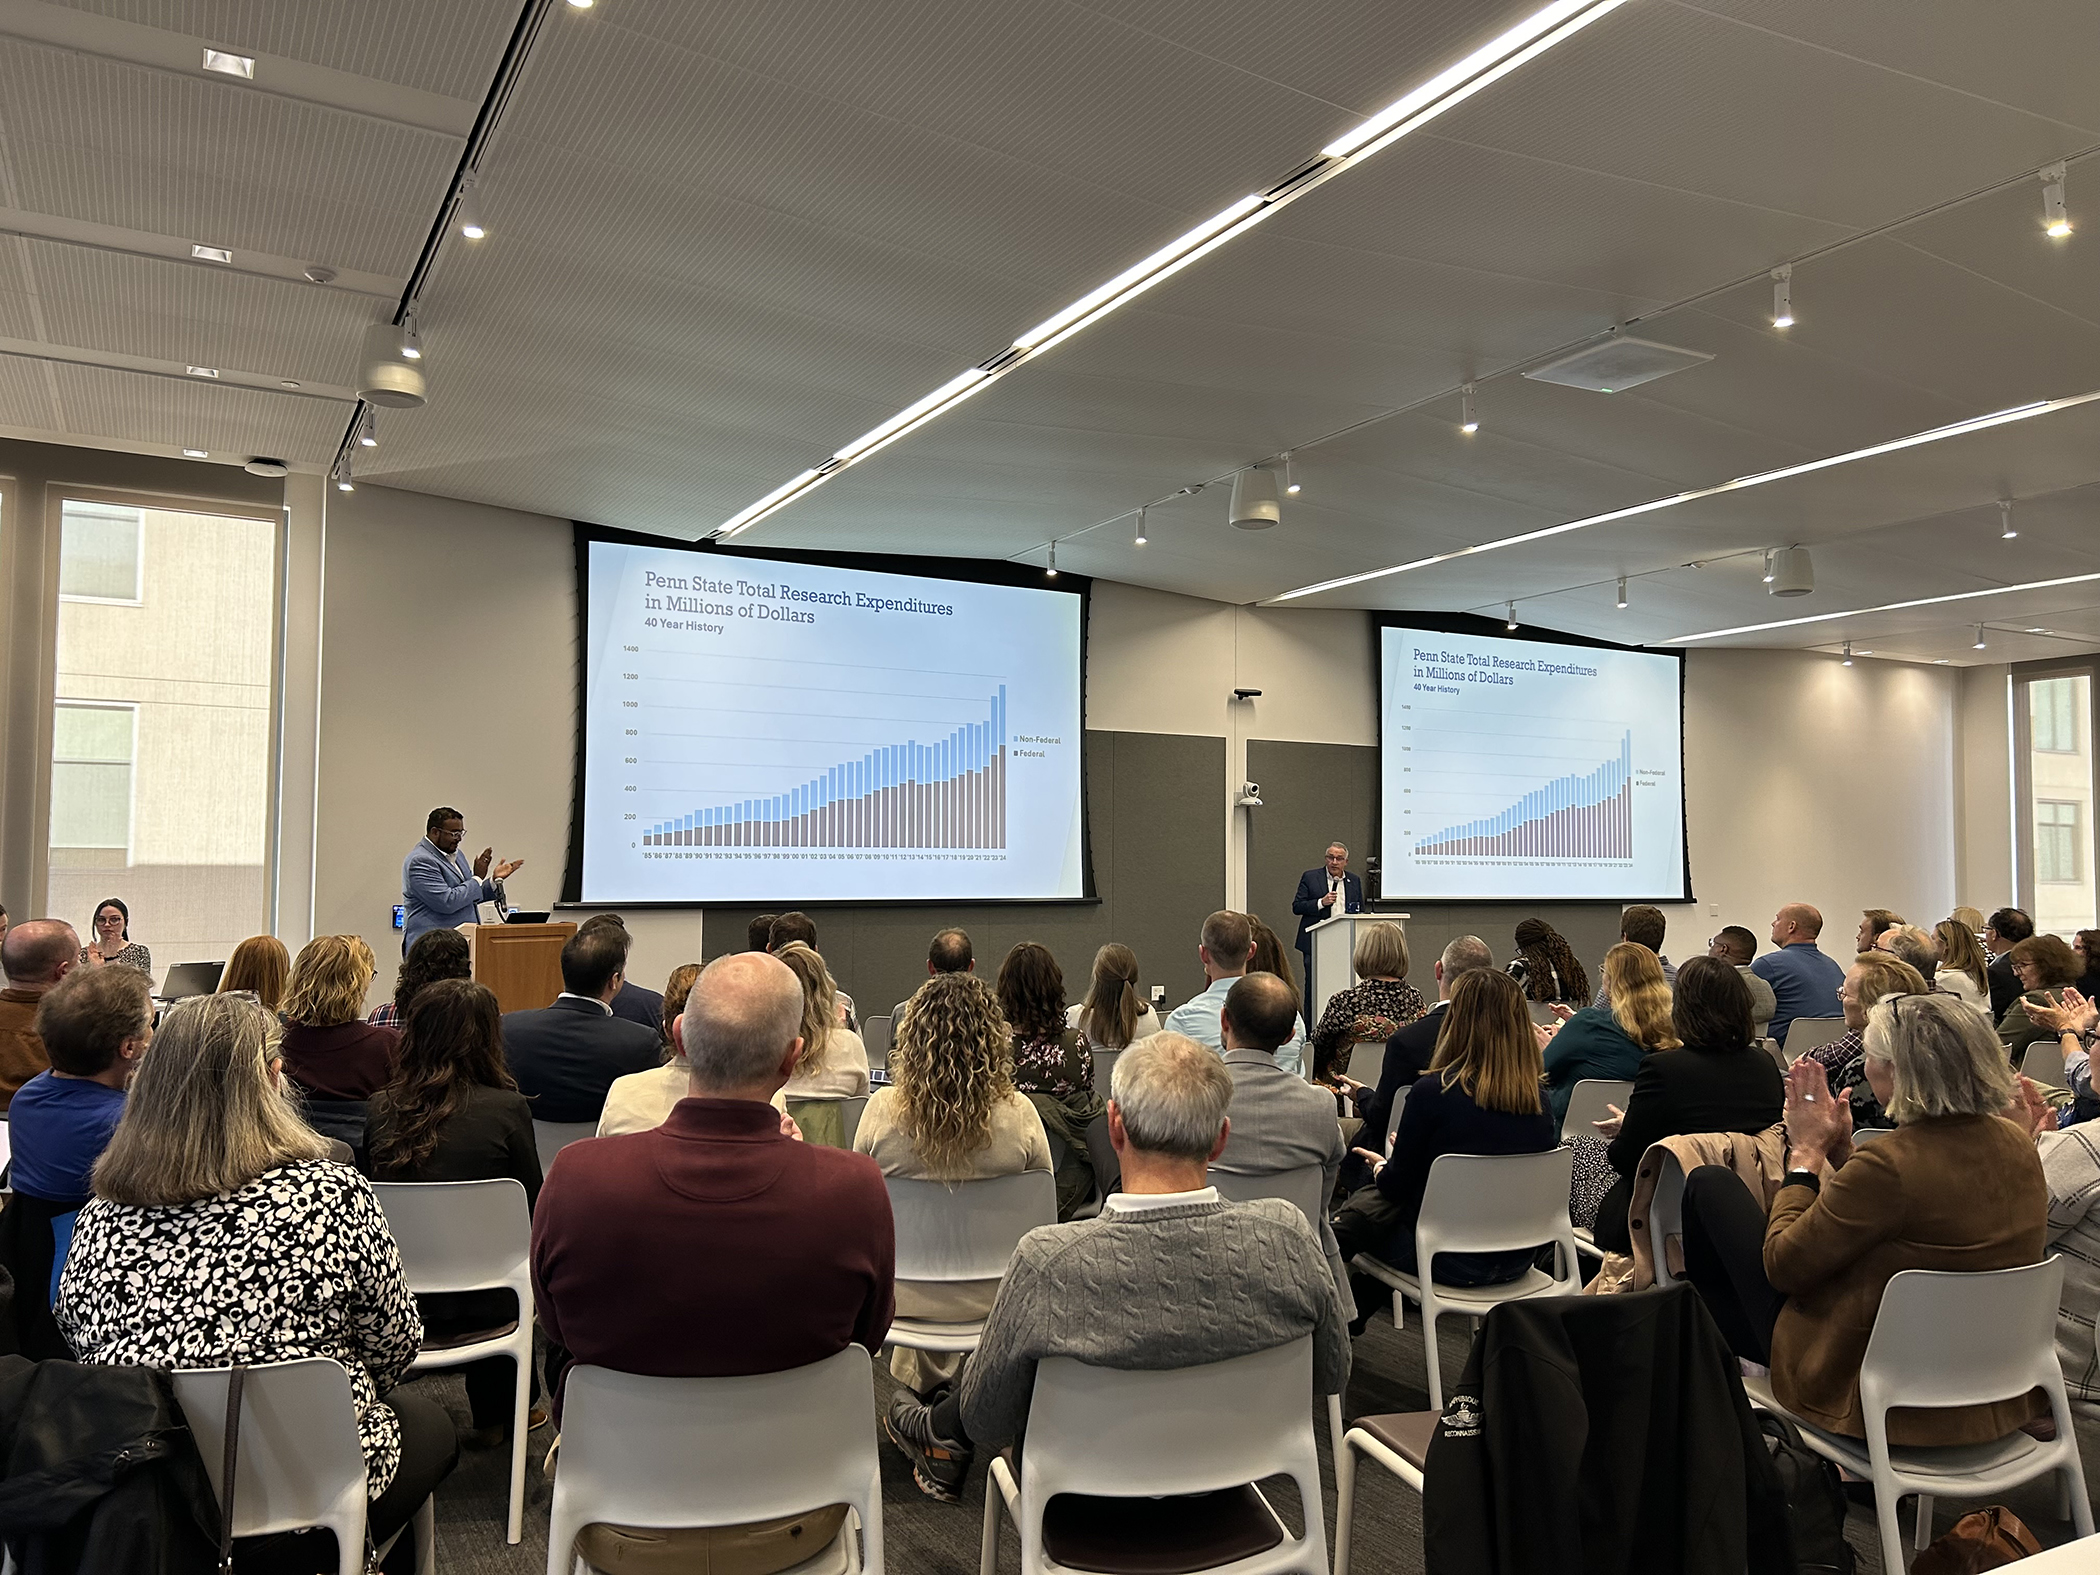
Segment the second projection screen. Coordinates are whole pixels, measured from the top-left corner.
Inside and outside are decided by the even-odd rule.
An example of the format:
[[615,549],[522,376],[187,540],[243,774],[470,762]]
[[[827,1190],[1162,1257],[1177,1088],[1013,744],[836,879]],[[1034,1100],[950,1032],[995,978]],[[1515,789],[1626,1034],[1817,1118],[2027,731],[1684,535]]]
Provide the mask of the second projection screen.
[[1381,630],[1383,891],[1394,899],[1569,899],[1678,901],[1689,899],[1684,850],[1680,660],[1645,652],[1386,627]]

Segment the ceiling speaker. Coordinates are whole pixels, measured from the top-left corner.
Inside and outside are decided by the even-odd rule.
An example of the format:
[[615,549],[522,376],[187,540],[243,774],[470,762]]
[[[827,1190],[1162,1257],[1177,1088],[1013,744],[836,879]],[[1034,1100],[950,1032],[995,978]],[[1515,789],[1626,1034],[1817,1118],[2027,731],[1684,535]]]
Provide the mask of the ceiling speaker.
[[289,465],[280,459],[261,456],[248,458],[243,467],[247,473],[264,478],[283,478],[289,474]]
[[1274,527],[1280,522],[1280,500],[1274,473],[1263,469],[1252,468],[1238,472],[1234,479],[1230,501],[1229,520],[1233,527],[1245,530],[1262,530]]
[[1629,336],[1615,334],[1596,344],[1522,373],[1528,379],[1605,393],[1622,391],[1712,360],[1712,355]]
[[1772,577],[1768,587],[1769,594],[1776,597],[1797,597],[1813,593],[1814,586],[1812,562],[1808,549],[1800,547],[1775,549],[1772,556],[1771,571]]
[[427,384],[422,362],[402,354],[407,339],[401,326],[376,322],[365,331],[360,362],[358,396],[371,404],[392,408],[416,408],[425,405]]

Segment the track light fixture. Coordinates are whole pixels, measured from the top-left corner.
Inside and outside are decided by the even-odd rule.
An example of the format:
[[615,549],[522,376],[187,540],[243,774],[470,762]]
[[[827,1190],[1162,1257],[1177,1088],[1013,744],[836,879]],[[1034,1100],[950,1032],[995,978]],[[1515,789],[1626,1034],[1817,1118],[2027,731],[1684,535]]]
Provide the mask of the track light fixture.
[[1135,517],[1134,546],[1143,548],[1147,543],[1146,522],[1147,506],[1141,506]]
[[1843,646],[1842,666],[1849,667],[1854,665],[1852,645],[1850,641],[1844,641]]
[[1286,494],[1295,496],[1301,492],[1301,485],[1295,481],[1292,471],[1293,455],[1289,450],[1283,455],[1286,481],[1285,490]]
[[455,213],[455,221],[460,234],[469,241],[478,241],[484,238],[487,232],[481,217],[479,207],[472,195],[474,183],[472,176],[462,181]]
[[1976,634],[1972,649],[1983,650],[1987,648],[1985,625],[1980,622],[1976,627]]
[[1763,555],[1763,572],[1762,577],[1763,583],[1768,585],[1774,582],[1774,549],[1766,548]]
[[1778,329],[1785,329],[1793,326],[1795,319],[1792,311],[1790,285],[1792,265],[1786,264],[1772,270],[1771,275],[1774,282],[1772,326]]
[[2013,519],[2013,500],[2008,498],[1997,501],[2001,519],[2000,537],[2005,540],[2015,539],[2019,534]]
[[333,479],[337,490],[346,493],[353,492],[355,488],[349,452],[346,450],[338,456],[333,472]]
[[1056,540],[1054,539],[1049,543],[1048,556],[1045,577],[1053,579],[1059,576],[1056,564]]
[[400,355],[407,360],[420,360],[423,354],[415,311],[412,307],[404,314],[400,327]]
[[1627,578],[1621,574],[1617,581],[1617,589],[1616,606],[1622,610],[1628,607]]
[[2066,163],[2059,161],[2038,173],[2043,185],[2044,212],[2043,219],[2045,234],[2054,239],[2065,239],[2073,232],[2065,201]]
[[1506,629],[1513,631],[1519,627],[1515,611],[1514,600],[1506,604]]
[[1467,383],[1461,388],[1461,415],[1460,432],[1465,435],[1473,435],[1480,429],[1475,398],[1475,384]]
[[359,445],[369,449],[376,449],[378,442],[376,431],[376,412],[369,404],[365,410],[359,426]]

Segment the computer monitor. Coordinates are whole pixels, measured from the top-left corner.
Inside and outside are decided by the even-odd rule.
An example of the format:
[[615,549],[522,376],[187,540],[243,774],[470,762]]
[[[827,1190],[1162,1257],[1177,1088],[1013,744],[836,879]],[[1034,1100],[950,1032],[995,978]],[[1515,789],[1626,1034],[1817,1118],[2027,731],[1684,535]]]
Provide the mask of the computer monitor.
[[180,963],[171,967],[159,993],[162,1000],[170,1001],[214,993],[217,989],[226,964],[222,961]]

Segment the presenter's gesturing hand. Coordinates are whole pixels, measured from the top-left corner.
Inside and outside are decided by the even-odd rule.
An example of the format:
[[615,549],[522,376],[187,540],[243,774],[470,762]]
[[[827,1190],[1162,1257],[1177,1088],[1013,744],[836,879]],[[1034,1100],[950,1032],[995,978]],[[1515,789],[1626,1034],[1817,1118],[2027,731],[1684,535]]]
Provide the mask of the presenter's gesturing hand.
[[522,858],[503,862],[497,865],[495,871],[495,878],[499,881],[504,880],[521,868],[524,862]]
[[484,848],[474,861],[472,867],[473,873],[476,878],[482,878],[487,876],[493,855],[493,848]]

